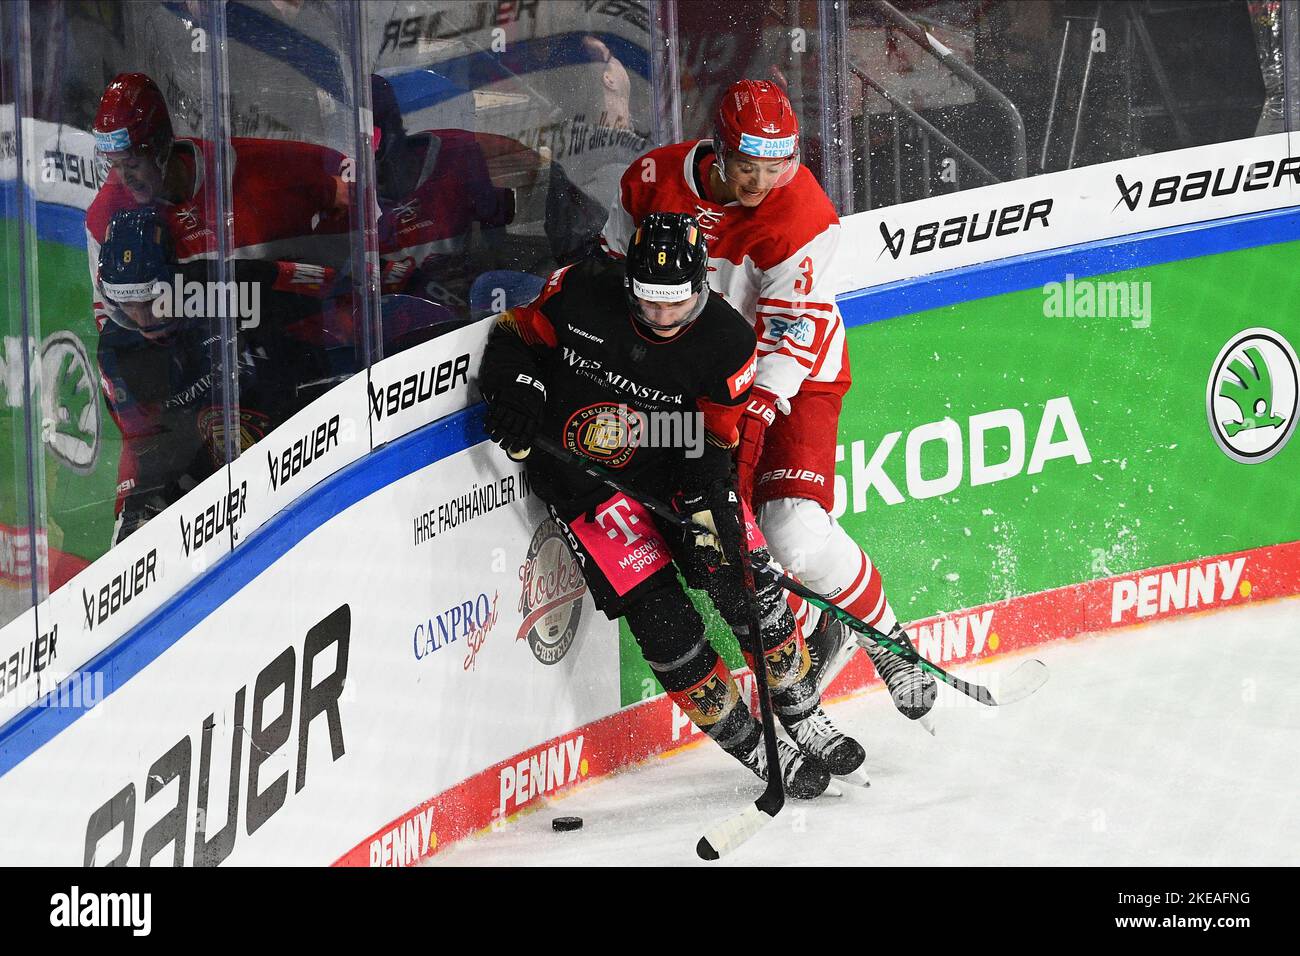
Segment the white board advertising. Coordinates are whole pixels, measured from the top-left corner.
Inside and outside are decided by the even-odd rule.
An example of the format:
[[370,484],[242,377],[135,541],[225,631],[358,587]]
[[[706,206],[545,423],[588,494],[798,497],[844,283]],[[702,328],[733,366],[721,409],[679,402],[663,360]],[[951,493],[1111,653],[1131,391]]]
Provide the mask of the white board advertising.
[[237,520],[246,499],[238,488],[232,495],[224,468],[203,481],[181,500],[168,507],[107,554],[88,566],[36,607],[34,616],[23,615],[0,630],[0,659],[15,661],[5,676],[12,684],[0,700],[0,724],[66,679],[80,680],[78,668],[141,622],[204,569],[230,550],[229,522]]
[[370,451],[365,409],[367,377],[363,372],[344,381],[294,415],[244,452],[229,467],[231,485],[236,488],[247,487],[250,491],[247,507],[236,530],[236,540],[249,535],[271,517],[318,483]]
[[382,360],[371,367],[368,394],[368,410],[373,447],[378,447],[419,427],[479,401],[477,376],[487,338],[496,318],[490,317]]
[[473,382],[491,324],[488,320],[415,347],[377,364],[370,375],[359,374],[338,385],[246,450],[226,468],[212,475],[117,547],[88,566],[39,605],[35,615],[23,615],[0,628],[0,725],[33,701],[131,629],[230,550],[303,493],[372,450],[370,416],[376,433],[375,447],[479,400]]
[[1300,204],[1300,155],[1291,151],[1288,134],[1277,134],[1138,157],[988,186],[852,215],[844,219],[837,264],[839,289],[852,290],[1027,253]]
[[[595,611],[575,563],[518,468],[485,443],[409,474],[320,525],[123,685],[0,778],[0,810],[6,822],[2,864],[329,864],[374,829],[491,764],[619,709],[616,627]],[[262,534],[291,533],[285,522],[275,522]]]

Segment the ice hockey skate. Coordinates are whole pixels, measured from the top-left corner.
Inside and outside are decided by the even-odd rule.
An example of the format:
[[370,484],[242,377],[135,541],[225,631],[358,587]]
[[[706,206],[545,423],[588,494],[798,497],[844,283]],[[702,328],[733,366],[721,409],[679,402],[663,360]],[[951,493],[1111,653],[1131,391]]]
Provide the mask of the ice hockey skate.
[[846,627],[829,613],[822,612],[816,626],[806,641],[812,665],[812,670],[818,689],[823,692],[848,663],[857,645],[851,640]]
[[865,751],[857,741],[840,730],[821,707],[817,707],[799,720],[789,720],[782,714],[782,724],[804,754],[817,759],[824,763],[832,774],[856,786],[868,787],[870,782],[864,768]]
[[[826,792],[831,780],[831,770],[818,758],[805,754],[786,741],[778,739],[777,746],[783,782],[786,791],[791,797],[807,800],[816,798]],[[762,734],[754,734],[754,744],[745,752],[732,752],[736,758],[762,780],[768,780],[767,754]]]
[[[937,694],[937,685],[934,678],[900,656],[868,638],[861,638],[860,642],[880,677],[884,682],[898,711],[911,720],[917,720],[931,735],[935,732],[931,713]],[[897,625],[888,635],[890,639],[911,649],[916,650],[901,625]]]

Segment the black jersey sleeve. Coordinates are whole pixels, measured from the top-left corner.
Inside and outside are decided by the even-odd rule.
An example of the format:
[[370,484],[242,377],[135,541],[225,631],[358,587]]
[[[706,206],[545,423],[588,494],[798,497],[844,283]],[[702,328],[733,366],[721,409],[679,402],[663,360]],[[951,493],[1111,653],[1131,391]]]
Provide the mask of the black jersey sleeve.
[[528,305],[511,309],[500,315],[488,339],[480,371],[479,388],[490,403],[504,383],[514,381],[522,374],[548,385],[542,373],[544,355],[558,346],[553,319],[564,306],[564,279],[569,266],[552,274],[536,299]]

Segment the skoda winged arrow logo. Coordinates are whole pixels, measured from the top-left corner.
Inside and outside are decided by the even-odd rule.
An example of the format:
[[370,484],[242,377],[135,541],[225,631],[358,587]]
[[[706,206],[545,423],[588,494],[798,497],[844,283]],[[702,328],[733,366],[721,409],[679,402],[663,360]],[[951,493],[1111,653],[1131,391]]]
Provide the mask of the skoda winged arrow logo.
[[45,388],[42,394],[43,436],[48,448],[61,463],[77,474],[91,474],[95,468],[101,441],[101,427],[99,397],[96,387],[97,377],[86,349],[77,336],[70,332],[55,332],[46,339],[42,348],[42,375]]
[[1272,458],[1286,445],[1294,429],[1300,406],[1300,364],[1290,343],[1277,332],[1264,328],[1252,328],[1239,333],[1221,350],[1211,370],[1206,397],[1209,424],[1218,446],[1233,460],[1244,463],[1258,463]]

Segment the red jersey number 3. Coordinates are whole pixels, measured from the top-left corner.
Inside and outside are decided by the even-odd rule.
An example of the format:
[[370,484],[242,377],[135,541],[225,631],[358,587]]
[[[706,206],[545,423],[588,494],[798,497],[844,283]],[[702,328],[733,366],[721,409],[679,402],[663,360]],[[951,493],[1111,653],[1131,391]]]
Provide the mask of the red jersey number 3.
[[810,257],[806,257],[800,262],[798,267],[801,273],[801,277],[794,284],[794,290],[797,294],[806,295],[810,293],[813,286],[813,261]]

